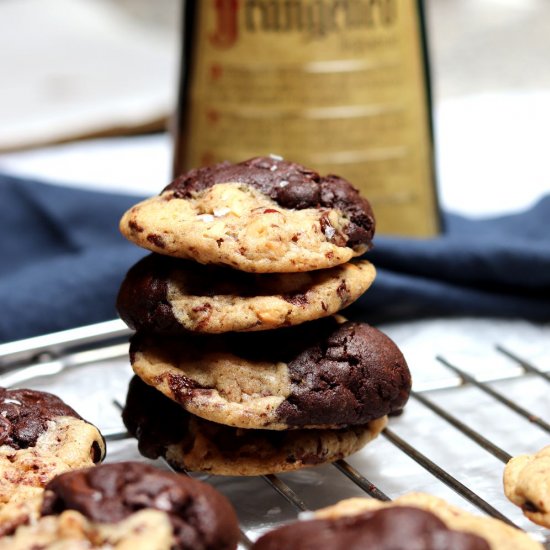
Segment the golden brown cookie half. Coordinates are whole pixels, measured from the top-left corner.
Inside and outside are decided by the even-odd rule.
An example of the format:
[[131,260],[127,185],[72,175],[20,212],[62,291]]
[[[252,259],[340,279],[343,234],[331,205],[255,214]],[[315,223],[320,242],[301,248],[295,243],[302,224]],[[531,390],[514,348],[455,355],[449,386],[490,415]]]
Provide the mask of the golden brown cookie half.
[[153,460],[162,455],[176,470],[201,471],[217,475],[248,476],[285,472],[335,461],[344,458],[357,451],[379,434],[386,424],[386,417],[375,420],[366,425],[332,430],[292,430],[288,431],[256,430],[234,428],[204,420],[185,411],[182,407],[142,381],[136,376],[131,381],[123,413],[123,420],[129,432],[138,439],[140,453]]
[[120,229],[124,236],[139,246],[161,254],[194,260],[200,263],[224,265],[243,271],[262,273],[300,272],[332,267],[344,263],[368,250],[371,246],[375,224],[370,205],[349,182],[336,176],[324,177],[298,164],[286,162],[276,157],[260,157],[236,164],[224,163],[191,171],[177,178],[159,196],[148,199],[132,207],[121,219]]
[[474,534],[449,528],[436,515],[415,507],[398,506],[368,511],[352,515],[303,521],[281,527],[262,536],[253,546],[253,550],[307,550],[315,548],[317,550],[352,550],[356,549],[403,550],[417,549],[422,550],[490,550],[488,543],[482,538]]
[[76,412],[57,397],[49,393],[23,389],[9,390],[0,387],[0,536],[13,531],[17,526],[36,516],[44,487],[54,476],[67,471],[89,466],[101,461],[105,455],[105,443],[97,428],[82,419]]
[[303,273],[269,274],[253,274],[212,266],[208,266],[156,254],[152,254],[138,262],[128,273],[120,289],[117,301],[117,308],[122,319],[133,329],[164,333],[176,333],[184,331],[211,333],[221,333],[231,331],[252,331],[265,330],[294,325],[334,314],[354,301],[368,289],[375,277],[375,267],[366,260],[350,262],[330,269]]
[[397,347],[387,336],[367,324],[350,322],[339,323],[334,316],[288,328],[250,333],[230,333],[219,335],[185,335],[171,338],[137,333],[132,340],[130,350],[132,368],[141,379],[181,405],[190,413],[217,423],[248,429],[264,429],[337,428],[349,426],[361,426],[402,408],[407,401],[411,385],[411,378],[405,359]]
[[531,455],[521,455],[511,459],[506,466],[504,472],[504,490],[507,498],[522,509],[525,516],[535,523],[550,528],[550,445]]

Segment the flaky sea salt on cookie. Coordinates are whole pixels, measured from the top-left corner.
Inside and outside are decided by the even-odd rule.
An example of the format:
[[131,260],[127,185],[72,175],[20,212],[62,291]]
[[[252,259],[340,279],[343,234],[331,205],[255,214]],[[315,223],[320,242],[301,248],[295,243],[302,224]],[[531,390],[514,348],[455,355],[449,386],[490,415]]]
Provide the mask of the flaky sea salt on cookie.
[[241,429],[207,421],[185,411],[182,407],[142,381],[135,376],[130,384],[122,417],[129,432],[138,439],[140,453],[153,460],[163,456],[176,470],[199,471],[219,475],[242,476],[263,475],[291,471],[335,461],[346,457],[360,449],[379,434],[386,424],[386,416],[364,425],[332,430],[288,430],[284,431]]
[[105,443],[97,428],[85,421],[70,407],[57,397],[49,393],[24,389],[8,390],[0,387],[0,535],[11,532],[20,524],[25,523],[37,515],[37,508],[42,497],[44,487],[54,476],[70,470],[90,466],[102,460],[105,454]]
[[243,271],[262,273],[307,271],[332,267],[344,263],[368,250],[374,234],[375,222],[369,202],[346,180],[332,175],[324,177],[298,164],[284,161],[277,157],[261,157],[235,164],[226,162],[209,167],[193,170],[177,178],[160,195],[141,202],[126,212],[121,221],[120,228],[125,237],[136,244],[157,253],[194,260],[200,263],[224,265]]
[[393,341],[381,332],[367,324],[354,322],[339,323],[333,316],[292,327],[268,331],[214,335],[184,335],[175,337],[138,333],[132,339],[130,350],[132,368],[140,378],[183,406],[188,412],[211,421],[240,428],[277,430],[311,428],[321,429],[363,425],[403,408],[409,396],[411,377],[405,359]]
[[366,260],[356,260],[333,268],[304,273],[264,274],[252,274],[215,266],[205,266],[197,263],[152,253],[136,264],[128,273],[120,288],[117,301],[117,309],[122,319],[133,329],[164,333],[180,333],[184,331],[211,333],[221,333],[231,331],[259,331],[294,325],[334,314],[354,301],[368,289],[375,277],[375,267]]

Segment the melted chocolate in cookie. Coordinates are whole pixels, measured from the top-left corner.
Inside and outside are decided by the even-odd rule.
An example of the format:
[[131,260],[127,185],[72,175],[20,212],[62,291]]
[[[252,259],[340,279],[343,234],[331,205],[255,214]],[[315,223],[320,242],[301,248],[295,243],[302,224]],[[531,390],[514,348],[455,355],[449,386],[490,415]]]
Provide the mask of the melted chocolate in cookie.
[[49,393],[25,389],[8,390],[0,387],[0,445],[8,445],[15,449],[22,449],[35,446],[39,436],[47,430],[47,423],[57,417],[70,416],[82,419],[75,411],[56,396]]
[[283,207],[291,209],[324,208],[338,209],[346,214],[351,222],[347,230],[347,246],[353,247],[364,244],[369,246],[374,235],[375,221],[370,205],[347,180],[334,175],[322,177],[316,172],[296,163],[287,162],[274,157],[258,157],[236,164],[224,162],[211,166],[192,170],[180,176],[166,187],[163,191],[172,191],[175,198],[188,198],[216,184],[233,182],[248,184],[268,196]]
[[[411,377],[404,357],[395,344],[383,333],[364,323],[350,322],[330,327],[333,317],[318,325],[321,329],[318,337],[287,363],[291,385],[291,393],[278,409],[278,414],[288,425],[323,424],[356,425],[365,423],[402,409],[407,401],[411,387]],[[311,322],[307,328],[314,328]]]
[[[182,442],[184,447],[189,447],[185,443],[189,438],[189,423],[190,415],[178,404],[166,397],[162,393],[146,384],[139,377],[134,376],[130,382],[125,405],[122,414],[123,421],[130,434],[137,438],[140,453],[148,458],[155,459],[163,455],[165,450],[168,445]],[[192,440],[188,444],[192,447]],[[169,423],[165,419],[170,419]]]
[[[135,330],[142,327],[154,327],[155,331],[166,333],[173,333],[182,331],[181,326],[174,316],[172,308],[167,299],[167,281],[171,268],[171,258],[166,259],[160,255],[153,254],[146,257],[133,266],[127,274],[121,286],[117,297],[116,306],[121,319],[131,328]],[[184,261],[182,265],[186,265],[189,263]]]
[[236,548],[239,537],[237,518],[229,502],[211,486],[185,476],[163,471],[142,463],[132,462],[103,464],[97,467],[65,473],[53,479],[47,486],[41,511],[41,515],[54,515],[70,509],[78,511],[92,521],[103,523],[115,523],[142,509],[155,509],[165,512],[172,523],[176,542],[173,548],[180,550],[223,550]]
[[361,550],[369,548],[380,550],[441,550],[445,549],[462,550],[490,550],[489,544],[483,539],[473,534],[448,529],[442,521],[431,513],[412,507],[395,507],[334,519],[322,519],[300,522],[285,526],[263,536],[253,545],[253,550],[307,550],[311,549],[322,550]]

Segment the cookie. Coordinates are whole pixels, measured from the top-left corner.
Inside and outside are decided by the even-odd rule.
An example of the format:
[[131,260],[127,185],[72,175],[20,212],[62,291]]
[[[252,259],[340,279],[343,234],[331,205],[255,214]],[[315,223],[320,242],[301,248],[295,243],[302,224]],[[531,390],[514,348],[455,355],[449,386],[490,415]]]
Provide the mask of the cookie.
[[281,527],[262,536],[253,546],[253,550],[309,550],[313,548],[320,550],[347,550],[360,549],[393,550],[441,550],[445,549],[460,550],[490,550],[488,543],[477,535],[450,529],[436,515],[417,508],[404,506],[365,512],[351,516],[303,521]]
[[411,378],[405,359],[395,344],[380,331],[364,323],[350,322],[339,323],[333,316],[293,327],[261,332],[167,337],[137,333],[131,340],[130,354],[133,370],[140,378],[183,406],[188,412],[214,422],[247,429],[339,428],[350,425],[359,426],[401,409],[407,401],[411,385]]
[[64,473],[47,484],[40,512],[42,517],[32,526],[19,528],[13,536],[3,540],[0,548],[18,549],[59,547],[68,549],[97,547],[122,549],[189,550],[231,550],[236,549],[240,535],[236,514],[226,498],[212,487],[199,481],[138,462],[121,462]]
[[386,417],[375,420],[365,426],[359,426],[334,430],[292,430],[288,431],[250,430],[230,427],[204,420],[185,411],[182,407],[142,381],[137,376],[131,380],[122,418],[129,432],[138,439],[140,452],[148,458],[155,459],[162,456],[177,470],[200,471],[218,475],[241,476],[262,475],[295,470],[339,460],[357,451],[379,434],[386,424]]
[[525,516],[537,524],[550,528],[550,446],[546,446],[538,452],[532,455],[521,455],[511,459],[507,464],[504,471],[504,490],[508,499],[521,508]]
[[57,397],[49,393],[25,389],[8,390],[0,387],[0,536],[13,531],[17,526],[35,516],[46,483],[56,475],[66,471],[89,466],[101,461],[105,455],[105,443],[97,428],[83,420],[74,410]]
[[368,250],[374,234],[375,222],[370,205],[349,182],[336,176],[322,176],[298,164],[283,161],[278,157],[260,157],[236,164],[226,162],[188,172],[179,177],[164,189],[160,195],[141,202],[125,213],[120,222],[120,229],[124,236],[137,245],[157,253],[193,260],[203,264],[219,264],[245,271],[258,273],[307,271],[332,267],[344,263]]
[[117,308],[120,316],[131,329],[165,333],[178,333],[186,330],[195,332],[214,333],[266,330],[293,325],[331,315],[352,303],[368,289],[375,277],[375,270],[372,264],[366,260],[349,263],[329,269],[303,273],[269,274],[252,274],[153,254],[139,261],[128,273],[120,288],[117,301]]
[[99,525],[90,521],[78,512],[70,510],[63,512],[57,516],[47,516],[39,519],[31,525],[18,527],[13,535],[0,539],[0,550],[89,550],[93,549],[124,550],[168,550],[172,548],[173,535],[171,523],[165,513],[154,510],[144,510],[137,512],[128,518],[114,524],[103,524]]
[[[314,514],[317,519],[332,519],[347,516],[353,516],[374,510],[389,509],[401,507],[410,508],[417,508],[434,515],[445,524],[447,528],[456,531],[473,534],[485,540],[491,550],[543,550],[542,545],[520,530],[510,526],[499,520],[484,516],[477,516],[449,504],[445,501],[434,496],[420,493],[411,493],[398,498],[391,502],[381,502],[373,499],[363,498],[353,498],[342,501],[333,506],[319,510]],[[455,548],[455,546],[444,544],[436,548]]]

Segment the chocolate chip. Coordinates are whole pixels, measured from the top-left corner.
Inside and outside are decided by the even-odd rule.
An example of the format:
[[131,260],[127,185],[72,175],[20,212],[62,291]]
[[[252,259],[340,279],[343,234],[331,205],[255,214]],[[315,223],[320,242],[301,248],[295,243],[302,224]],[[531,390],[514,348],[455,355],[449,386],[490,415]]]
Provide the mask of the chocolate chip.
[[288,302],[296,306],[304,307],[308,305],[309,302],[306,294],[302,293],[298,293],[296,294],[289,294],[283,295],[283,298]]
[[337,246],[343,247],[347,245],[347,239],[345,235],[344,235],[333,227],[328,216],[328,213],[324,212],[319,219],[321,229],[327,240]]
[[184,403],[196,393],[196,390],[205,389],[196,382],[189,378],[183,375],[177,375],[170,373],[167,376],[168,385],[174,396],[180,403]]
[[302,209],[309,208],[313,205],[318,205],[320,202],[320,193],[319,184],[315,181],[291,178],[288,184],[282,188],[278,194],[278,197],[281,204],[288,208]]
[[166,245],[161,235],[155,234],[148,234],[146,238],[149,242],[153,244],[159,248],[164,249]]
[[526,500],[521,507],[522,509],[523,510],[528,512],[535,513],[540,512],[540,510],[532,501],[528,500]]
[[90,451],[90,456],[94,464],[96,464],[102,461],[105,456],[105,455],[98,442],[94,441],[92,444]]
[[347,287],[346,282],[345,280],[342,280],[336,291],[337,294],[343,304],[345,304],[349,299],[349,291]]
[[130,220],[129,222],[129,226],[132,231],[140,233],[144,231],[144,228],[138,224],[138,223],[133,220]]

